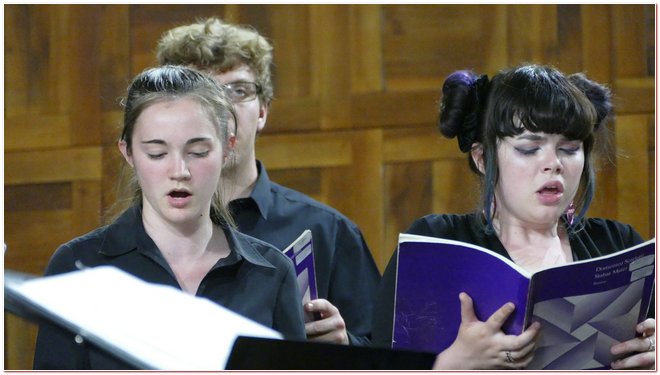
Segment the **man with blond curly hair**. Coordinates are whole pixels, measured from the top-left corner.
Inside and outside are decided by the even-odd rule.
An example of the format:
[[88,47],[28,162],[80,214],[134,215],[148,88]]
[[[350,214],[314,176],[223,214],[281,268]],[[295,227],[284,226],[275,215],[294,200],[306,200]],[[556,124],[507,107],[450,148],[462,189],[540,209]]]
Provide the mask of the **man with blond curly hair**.
[[192,66],[213,76],[230,94],[237,114],[236,145],[231,163],[223,168],[223,178],[232,180],[231,189],[223,193],[230,198],[229,207],[241,232],[268,242],[283,250],[306,229],[311,229],[313,237],[317,284],[319,297],[304,306],[305,311],[316,314],[319,318],[305,326],[308,339],[342,344],[365,345],[370,342],[373,297],[380,279],[380,274],[360,230],[352,221],[336,210],[301,193],[271,181],[267,175],[265,166],[256,157],[255,144],[257,135],[264,129],[273,96],[273,87],[271,75],[272,45],[252,27],[229,24],[215,17],[192,24],[176,27],[164,33],[158,43],[157,55],[160,65],[171,64]]

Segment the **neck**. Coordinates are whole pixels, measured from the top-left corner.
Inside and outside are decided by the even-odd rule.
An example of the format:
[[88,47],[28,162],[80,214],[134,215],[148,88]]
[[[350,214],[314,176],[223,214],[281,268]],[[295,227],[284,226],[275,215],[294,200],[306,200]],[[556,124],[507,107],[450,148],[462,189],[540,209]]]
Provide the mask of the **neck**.
[[498,237],[513,261],[530,272],[534,272],[540,269],[562,264],[570,263],[572,259],[571,251],[567,233],[565,229],[558,221],[542,225],[504,221],[500,219],[495,219],[494,224]]
[[149,235],[161,251],[170,255],[186,256],[204,252],[211,241],[214,233],[214,225],[209,217],[205,216],[193,222],[179,223],[173,223],[162,219],[149,210],[143,210],[143,214],[142,218],[146,233]]
[[238,163],[222,170],[222,178],[226,181],[224,191],[223,192],[227,202],[229,202],[236,199],[249,197],[253,190],[258,177],[258,172],[256,164],[256,160],[253,158],[246,162]]
[[555,239],[559,237],[560,229],[558,220],[552,223],[536,224],[525,223],[515,220],[510,220],[502,219],[496,216],[493,220],[493,225],[498,236],[503,243],[530,244],[549,239]]

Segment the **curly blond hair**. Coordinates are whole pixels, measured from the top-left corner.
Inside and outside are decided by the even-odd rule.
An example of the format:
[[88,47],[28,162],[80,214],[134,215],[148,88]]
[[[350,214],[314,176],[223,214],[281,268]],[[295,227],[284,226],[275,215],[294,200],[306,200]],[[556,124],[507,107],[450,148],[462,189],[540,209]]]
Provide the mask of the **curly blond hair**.
[[254,74],[256,82],[262,87],[259,96],[260,101],[269,105],[273,98],[273,88],[271,76],[272,54],[272,45],[252,27],[226,23],[217,18],[213,17],[198,22],[173,28],[163,33],[157,45],[156,55],[160,65],[190,65],[202,70],[218,72],[225,72],[243,64],[247,65]]

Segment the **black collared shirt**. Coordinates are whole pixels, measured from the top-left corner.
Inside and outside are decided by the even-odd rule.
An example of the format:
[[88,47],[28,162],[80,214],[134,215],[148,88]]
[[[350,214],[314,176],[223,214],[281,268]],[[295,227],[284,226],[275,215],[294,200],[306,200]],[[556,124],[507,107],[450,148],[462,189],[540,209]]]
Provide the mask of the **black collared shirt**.
[[301,193],[270,181],[265,168],[261,162],[257,161],[259,176],[250,197],[231,201],[229,207],[241,232],[268,242],[283,250],[306,229],[312,230],[315,261],[315,268],[319,298],[325,298],[338,308],[346,324],[351,344],[364,345],[369,344],[373,300],[380,278],[380,274],[359,228],[350,220],[336,210]]
[[[225,258],[220,259],[202,280],[196,295],[210,300],[251,319],[279,331],[288,339],[305,340],[302,306],[299,302],[295,272],[288,257],[269,244],[238,232],[232,228],[222,227],[232,252]],[[72,240],[58,248],[50,261],[45,274],[52,275],[76,270],[79,266],[90,267],[105,265],[115,266],[148,282],[167,285],[181,289],[170,267],[160,251],[144,229],[140,207],[131,207],[113,223]],[[91,347],[75,344],[73,335],[47,324],[41,324],[37,340],[34,367],[38,369],[122,369],[126,365]]]

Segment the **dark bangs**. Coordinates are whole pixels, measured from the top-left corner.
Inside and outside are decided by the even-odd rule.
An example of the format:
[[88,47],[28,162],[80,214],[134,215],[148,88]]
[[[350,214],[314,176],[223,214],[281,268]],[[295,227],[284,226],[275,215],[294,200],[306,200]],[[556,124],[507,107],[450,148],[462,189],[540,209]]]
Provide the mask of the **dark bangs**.
[[525,129],[531,132],[542,132],[550,134],[560,134],[571,140],[590,141],[594,126],[597,121],[597,114],[593,105],[583,93],[562,75],[556,71],[545,67],[531,65],[512,70],[493,79],[490,92],[487,118],[495,123],[487,127],[493,130],[498,139],[521,134]]

